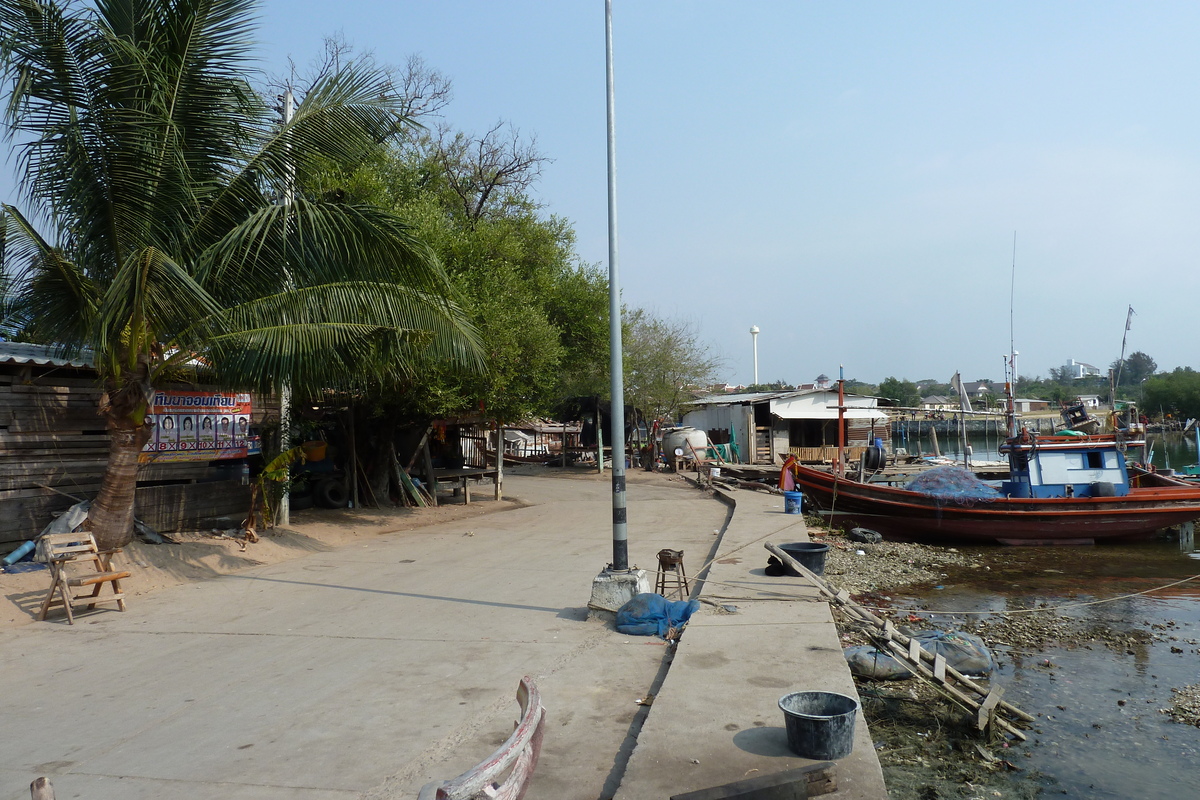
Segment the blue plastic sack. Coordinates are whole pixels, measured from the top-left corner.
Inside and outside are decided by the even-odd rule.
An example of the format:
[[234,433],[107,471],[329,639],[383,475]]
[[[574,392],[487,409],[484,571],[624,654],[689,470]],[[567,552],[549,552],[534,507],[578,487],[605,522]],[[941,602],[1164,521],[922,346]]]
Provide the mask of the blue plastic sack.
[[700,607],[699,601],[671,601],[656,593],[641,593],[636,595],[616,613],[616,627],[619,632],[630,635],[665,637],[670,628],[678,628],[685,624]]

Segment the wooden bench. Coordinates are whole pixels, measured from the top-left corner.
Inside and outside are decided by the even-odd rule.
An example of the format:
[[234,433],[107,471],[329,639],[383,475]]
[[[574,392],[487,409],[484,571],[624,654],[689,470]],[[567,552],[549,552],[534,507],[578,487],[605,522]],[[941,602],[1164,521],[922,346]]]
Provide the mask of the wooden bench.
[[[131,576],[129,571],[115,571],[111,569],[112,558],[120,549],[100,551],[91,533],[48,534],[39,538],[37,555],[49,565],[52,581],[50,589],[41,606],[37,619],[44,620],[49,609],[57,605],[64,606],[69,624],[73,624],[73,604],[86,604],[89,611],[100,603],[116,602],[120,611],[126,611],[120,580]],[[91,594],[73,595],[73,590],[91,587]],[[101,591],[105,584],[110,584],[113,594],[101,596]],[[77,563],[84,571],[71,568]],[[90,568],[84,565],[87,560],[91,562]]]
[[[495,499],[499,500],[501,491],[499,472],[497,468],[485,468],[466,467],[453,469],[434,469],[434,476],[437,483],[447,482],[459,483],[464,497],[464,504],[470,504],[470,494],[469,481],[474,479],[490,477],[495,485]],[[436,484],[432,489],[436,493]]]

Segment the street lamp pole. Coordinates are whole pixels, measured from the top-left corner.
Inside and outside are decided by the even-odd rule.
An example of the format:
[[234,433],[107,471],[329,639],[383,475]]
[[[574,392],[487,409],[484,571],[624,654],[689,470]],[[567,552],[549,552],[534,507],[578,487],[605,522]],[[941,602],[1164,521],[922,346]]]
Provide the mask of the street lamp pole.
[[760,329],[755,325],[750,328],[750,332],[752,336],[753,350],[753,383],[757,386],[759,383],[758,356],[757,345],[757,339]]
[[612,0],[605,0],[607,120],[608,243],[609,249],[610,379],[612,433],[611,442],[613,460],[612,469],[613,570],[629,570],[628,552],[623,385],[623,365],[621,311],[617,251],[616,159],[615,142],[615,104],[612,36]]

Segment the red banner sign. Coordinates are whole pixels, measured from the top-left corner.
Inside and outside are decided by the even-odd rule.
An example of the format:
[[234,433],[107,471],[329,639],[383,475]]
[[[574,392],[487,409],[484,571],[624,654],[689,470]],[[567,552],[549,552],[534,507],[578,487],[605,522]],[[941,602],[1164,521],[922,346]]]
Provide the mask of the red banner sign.
[[155,395],[146,420],[154,432],[139,457],[141,463],[156,462],[202,461],[242,458],[260,452],[259,438],[250,433],[251,399],[249,393],[192,392],[188,391],[159,391]]

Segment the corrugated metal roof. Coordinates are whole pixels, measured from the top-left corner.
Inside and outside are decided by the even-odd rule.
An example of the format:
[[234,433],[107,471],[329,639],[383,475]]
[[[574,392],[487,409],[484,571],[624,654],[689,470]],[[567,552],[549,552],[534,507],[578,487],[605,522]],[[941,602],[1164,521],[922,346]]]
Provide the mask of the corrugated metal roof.
[[61,349],[56,346],[14,342],[0,341],[0,364],[33,364],[41,366],[52,366],[86,368],[94,367],[93,354],[89,351],[84,351],[74,358],[65,358],[61,356]]

